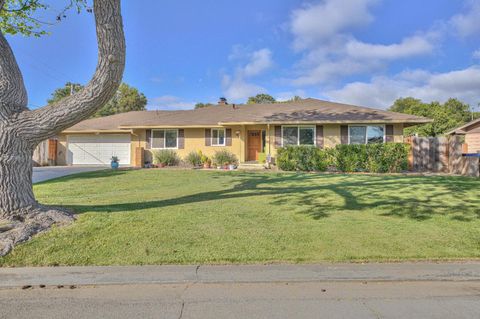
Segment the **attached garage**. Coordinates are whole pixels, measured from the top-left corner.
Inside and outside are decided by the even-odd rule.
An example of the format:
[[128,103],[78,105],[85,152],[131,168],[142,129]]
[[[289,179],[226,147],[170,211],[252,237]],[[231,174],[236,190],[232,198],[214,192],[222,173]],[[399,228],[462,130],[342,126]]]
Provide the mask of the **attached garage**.
[[75,165],[109,165],[112,156],[118,156],[121,165],[130,165],[131,153],[131,134],[89,134],[87,135],[67,135],[67,158],[68,164]]

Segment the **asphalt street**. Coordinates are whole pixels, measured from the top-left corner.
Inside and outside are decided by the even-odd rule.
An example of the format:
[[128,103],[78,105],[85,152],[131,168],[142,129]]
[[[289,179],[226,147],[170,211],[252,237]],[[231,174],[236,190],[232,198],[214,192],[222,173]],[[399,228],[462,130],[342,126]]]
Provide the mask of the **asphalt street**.
[[201,283],[169,284],[117,285],[93,286],[27,287],[0,289],[0,318],[72,318],[170,318],[174,319],[201,318],[326,318],[353,318],[357,319],[372,318],[420,318],[425,319],[480,318],[480,282],[474,281],[448,282],[420,282],[312,282],[240,283]]

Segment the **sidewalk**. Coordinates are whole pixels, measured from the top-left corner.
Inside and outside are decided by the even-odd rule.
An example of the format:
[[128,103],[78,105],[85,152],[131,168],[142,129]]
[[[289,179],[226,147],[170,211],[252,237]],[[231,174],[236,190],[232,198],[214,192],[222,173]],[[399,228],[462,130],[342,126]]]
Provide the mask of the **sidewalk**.
[[373,282],[412,281],[480,281],[480,261],[436,263],[421,262],[417,263],[400,263],[382,264],[378,263],[360,264],[272,265],[266,265],[188,266],[118,266],[96,267],[56,267],[34,268],[0,268],[0,288],[11,288],[27,286],[90,285],[168,284],[201,283],[264,283],[287,282],[347,282],[368,281]]

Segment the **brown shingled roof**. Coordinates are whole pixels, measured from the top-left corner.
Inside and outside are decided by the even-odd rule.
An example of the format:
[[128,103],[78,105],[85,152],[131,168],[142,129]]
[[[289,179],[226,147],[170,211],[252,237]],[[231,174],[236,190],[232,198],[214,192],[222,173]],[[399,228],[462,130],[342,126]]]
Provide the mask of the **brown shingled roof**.
[[239,124],[280,124],[317,123],[321,124],[334,123],[404,123],[408,125],[421,124],[431,122],[432,120],[422,117],[351,105],[337,103],[308,98],[298,101],[283,103],[242,105],[212,106],[194,110],[172,111],[136,111],[100,118],[86,120],[70,128],[65,132],[80,131],[101,131],[149,127],[204,127]]

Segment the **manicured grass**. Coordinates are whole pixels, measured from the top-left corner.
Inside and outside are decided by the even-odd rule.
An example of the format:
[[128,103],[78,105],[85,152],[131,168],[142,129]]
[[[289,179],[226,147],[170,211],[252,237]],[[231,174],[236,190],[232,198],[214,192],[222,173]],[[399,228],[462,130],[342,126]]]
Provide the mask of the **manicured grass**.
[[139,170],[135,171],[105,171],[82,174],[35,185],[35,191],[41,203],[71,207],[78,213],[78,220],[71,226],[55,229],[19,246],[8,256],[0,260],[1,266],[171,264],[352,261],[375,261],[480,258],[480,180],[455,177],[389,176],[306,174],[286,173],[193,171],[189,170]]

